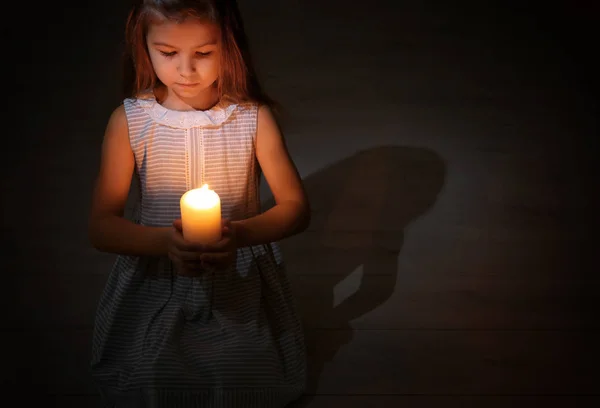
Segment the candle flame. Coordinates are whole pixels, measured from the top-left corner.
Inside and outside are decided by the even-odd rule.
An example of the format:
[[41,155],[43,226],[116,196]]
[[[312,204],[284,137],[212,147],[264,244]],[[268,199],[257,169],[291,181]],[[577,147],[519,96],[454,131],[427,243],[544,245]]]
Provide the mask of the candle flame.
[[204,184],[202,187],[189,191],[184,194],[181,199],[181,203],[193,208],[200,209],[208,209],[220,204],[220,200],[218,194],[212,190],[209,189],[208,184]]

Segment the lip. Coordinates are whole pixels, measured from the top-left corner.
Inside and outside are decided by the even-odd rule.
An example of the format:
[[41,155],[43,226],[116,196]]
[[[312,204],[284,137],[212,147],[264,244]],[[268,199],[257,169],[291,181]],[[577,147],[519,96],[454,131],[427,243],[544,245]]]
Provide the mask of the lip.
[[181,83],[177,83],[178,86],[185,87],[189,88],[194,87],[198,85],[197,83],[187,84]]

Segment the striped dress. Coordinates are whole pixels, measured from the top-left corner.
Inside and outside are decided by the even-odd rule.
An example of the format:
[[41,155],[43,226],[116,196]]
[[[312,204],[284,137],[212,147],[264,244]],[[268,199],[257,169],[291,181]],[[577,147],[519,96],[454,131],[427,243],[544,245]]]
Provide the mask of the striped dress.
[[[125,256],[118,255],[98,304],[92,343],[91,369],[93,377],[108,407],[212,407],[283,407],[300,396],[305,388],[306,358],[303,334],[278,244],[238,248],[236,261],[230,268],[191,278],[177,275],[168,257]],[[151,93],[138,98],[123,100],[140,190],[133,221],[145,226],[171,226],[173,220],[180,217],[180,197],[188,190],[206,184],[221,196],[222,217],[237,221],[254,216],[260,212],[259,186],[260,172],[254,149],[257,124],[257,106],[253,104],[235,104],[206,111],[173,111],[160,105]]]

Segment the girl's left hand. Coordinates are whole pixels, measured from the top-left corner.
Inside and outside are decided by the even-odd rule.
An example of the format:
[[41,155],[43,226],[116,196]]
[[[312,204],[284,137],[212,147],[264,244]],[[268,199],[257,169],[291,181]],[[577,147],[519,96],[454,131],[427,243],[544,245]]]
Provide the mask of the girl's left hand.
[[223,219],[222,222],[222,235],[221,240],[213,244],[209,244],[203,245],[201,249],[203,253],[200,258],[202,264],[219,269],[225,269],[235,262],[237,246],[235,230],[229,220]]

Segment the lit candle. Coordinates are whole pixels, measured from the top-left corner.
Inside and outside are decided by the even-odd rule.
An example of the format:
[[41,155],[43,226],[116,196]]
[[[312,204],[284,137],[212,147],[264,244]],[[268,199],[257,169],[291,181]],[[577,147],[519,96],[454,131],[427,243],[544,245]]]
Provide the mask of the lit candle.
[[206,183],[200,188],[193,189],[188,191],[181,197],[180,204],[183,234],[185,239],[191,242],[199,244],[207,244],[216,242],[221,239],[222,226],[221,221],[221,207],[220,198],[216,192],[209,189]]

